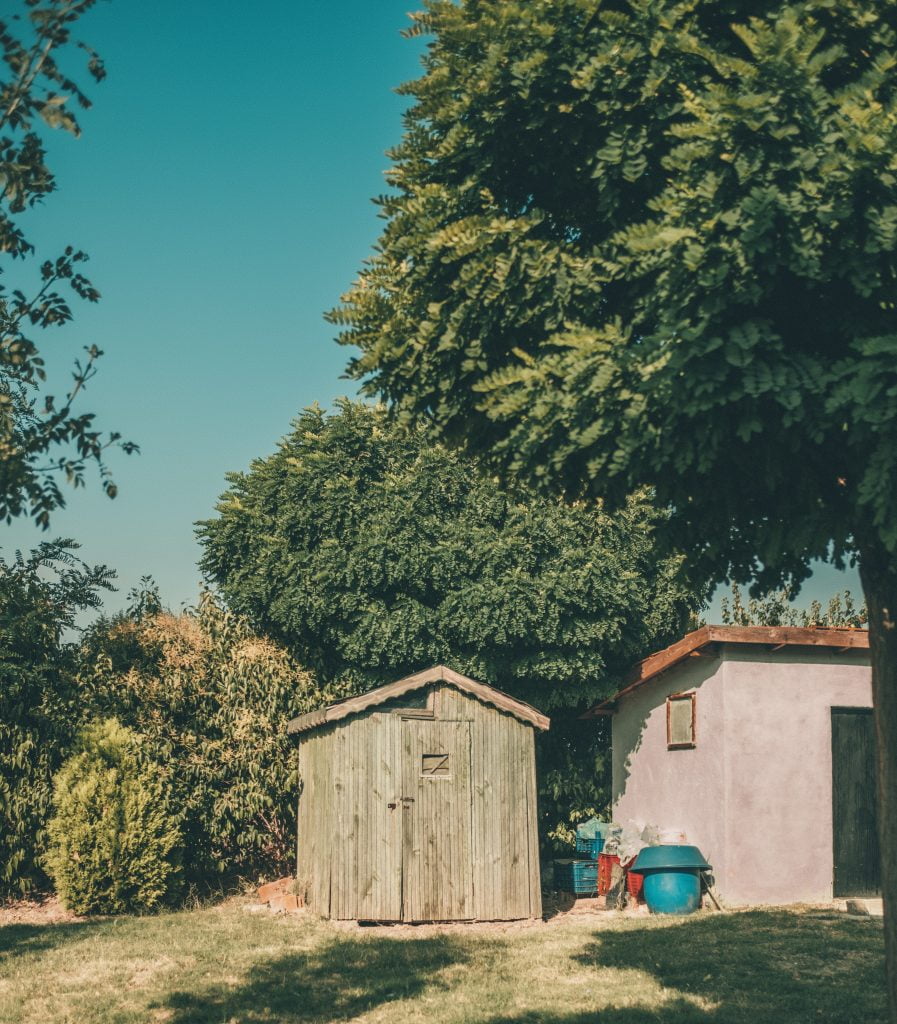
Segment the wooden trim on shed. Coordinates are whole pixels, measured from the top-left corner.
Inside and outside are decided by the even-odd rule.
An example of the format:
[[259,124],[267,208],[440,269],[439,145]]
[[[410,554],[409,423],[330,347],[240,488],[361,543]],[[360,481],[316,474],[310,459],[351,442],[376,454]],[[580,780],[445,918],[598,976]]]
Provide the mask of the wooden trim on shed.
[[623,687],[614,695],[583,713],[580,717],[586,719],[600,716],[613,710],[613,705],[621,698],[663,672],[714,644],[726,643],[764,645],[773,650],[779,650],[788,646],[801,646],[834,648],[837,655],[852,650],[866,650],[869,646],[868,631],[854,628],[777,627],[755,626],[728,626],[706,625],[688,634],[681,640],[637,663],[625,678]]
[[289,722],[286,732],[294,734],[311,730],[360,712],[435,682],[445,682],[541,730],[549,729],[550,719],[531,706],[510,696],[495,688],[468,678],[445,666],[438,665],[355,697],[351,697],[325,708],[314,711],[298,717]]

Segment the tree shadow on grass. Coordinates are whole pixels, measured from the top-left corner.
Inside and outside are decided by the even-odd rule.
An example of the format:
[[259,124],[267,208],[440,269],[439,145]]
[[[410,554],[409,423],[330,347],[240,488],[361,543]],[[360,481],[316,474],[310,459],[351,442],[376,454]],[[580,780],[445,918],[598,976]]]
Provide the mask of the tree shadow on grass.
[[[802,914],[765,911],[692,917],[672,927],[599,931],[592,944],[576,960],[588,967],[638,969],[652,976],[677,998],[653,1011],[641,1011],[641,1019],[686,1024],[696,1021],[731,1024],[780,1024],[784,1022],[813,1022],[823,1024],[886,1024],[886,1005],[882,927],[879,921],[849,919],[839,913]],[[608,1009],[600,1013],[601,1024],[623,1024],[638,1019],[628,1010]],[[579,1016],[548,1018],[545,1024],[580,1024]],[[697,996],[713,1009],[704,1009],[688,1000]]]
[[[656,1009],[643,1006],[623,1007],[612,1007],[577,1013],[555,1013],[539,1011],[524,1012],[517,1015],[484,1018],[482,1024],[657,1024],[723,1024],[730,1018],[700,1009],[684,999],[672,999]],[[776,1024],[793,1024],[781,1017]]]
[[165,1019],[172,1024],[202,1024],[226,1021],[231,1024],[253,1021],[277,1021],[286,1024],[306,1024],[353,1018],[383,1004],[415,997],[426,988],[445,988],[450,983],[439,975],[446,968],[466,962],[470,952],[449,935],[411,940],[381,938],[351,939],[332,937],[322,947],[275,957],[252,967],[236,985],[214,985],[201,992],[174,992],[153,1009],[165,1008],[175,1013]]
[[38,925],[30,924],[13,924],[0,926],[0,965],[10,962],[16,957],[57,948],[75,939],[83,937],[88,930],[95,929],[103,923],[99,921],[83,921],[79,922],[56,922]]

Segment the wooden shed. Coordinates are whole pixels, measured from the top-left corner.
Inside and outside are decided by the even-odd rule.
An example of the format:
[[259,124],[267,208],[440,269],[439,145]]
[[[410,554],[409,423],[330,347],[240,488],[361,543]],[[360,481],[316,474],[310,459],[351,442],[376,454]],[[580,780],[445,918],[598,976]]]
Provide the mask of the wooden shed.
[[409,922],[525,919],[542,916],[537,825],[534,731],[548,729],[549,719],[521,701],[440,665],[293,720],[287,728],[299,737],[300,795],[299,799],[297,878],[305,888],[308,908],[323,916],[338,919]]

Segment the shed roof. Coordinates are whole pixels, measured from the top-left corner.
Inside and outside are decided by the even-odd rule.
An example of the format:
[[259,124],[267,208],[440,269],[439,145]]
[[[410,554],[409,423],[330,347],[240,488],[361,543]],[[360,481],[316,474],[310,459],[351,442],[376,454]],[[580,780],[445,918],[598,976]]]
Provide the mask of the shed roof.
[[623,687],[613,696],[586,711],[580,718],[596,717],[611,712],[618,700],[689,657],[702,653],[708,646],[725,643],[760,645],[775,651],[790,646],[835,648],[840,652],[869,648],[868,630],[853,628],[821,628],[749,626],[728,626],[706,625],[688,634],[681,640],[637,663],[625,678]]
[[288,723],[287,732],[293,734],[308,731],[355,714],[436,682],[443,681],[465,692],[542,730],[549,729],[550,719],[531,706],[495,688],[464,676],[443,665],[437,665],[361,695],[348,698],[327,707],[299,716]]

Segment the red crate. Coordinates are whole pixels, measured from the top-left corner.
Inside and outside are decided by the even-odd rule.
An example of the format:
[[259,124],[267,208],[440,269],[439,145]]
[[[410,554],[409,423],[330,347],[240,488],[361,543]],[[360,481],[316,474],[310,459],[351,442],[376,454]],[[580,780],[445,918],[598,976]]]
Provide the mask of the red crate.
[[642,896],[644,878],[643,874],[629,870],[627,873],[627,889],[631,897],[636,900],[640,900]]
[[[598,895],[608,895],[612,883],[613,865],[621,863],[619,857],[615,855],[600,854],[598,857],[597,888]],[[636,900],[641,899],[644,879],[642,874],[628,870],[629,866],[635,862],[633,857],[624,867],[626,874],[626,885],[629,895]]]
[[599,895],[607,895],[610,891],[612,880],[612,872],[614,864],[620,864],[620,860],[618,856],[605,854],[601,853],[598,857],[597,888]]

